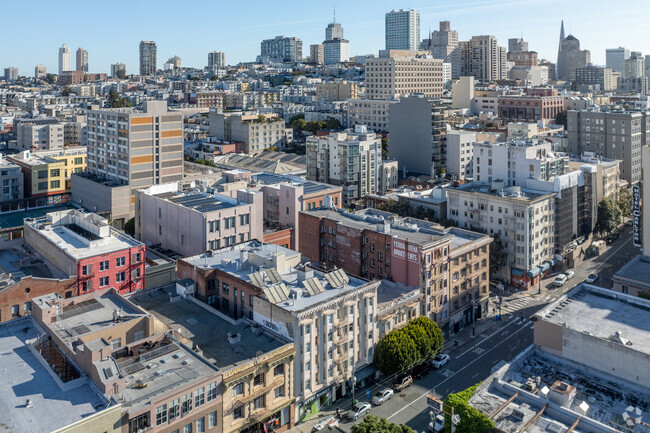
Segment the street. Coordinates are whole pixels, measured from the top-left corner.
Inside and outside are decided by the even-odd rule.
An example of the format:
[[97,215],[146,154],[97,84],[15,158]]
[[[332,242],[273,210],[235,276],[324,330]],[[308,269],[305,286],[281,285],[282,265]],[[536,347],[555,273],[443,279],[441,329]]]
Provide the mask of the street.
[[[370,414],[397,424],[406,424],[417,432],[426,431],[430,418],[428,413],[426,395],[431,394],[443,400],[448,394],[460,391],[483,380],[491,374],[491,370],[499,363],[510,361],[533,342],[533,323],[527,319],[538,310],[582,282],[590,273],[597,273],[601,276],[595,284],[604,287],[611,287],[611,276],[625,263],[640,252],[632,245],[631,228],[624,226],[620,238],[614,241],[600,256],[589,258],[574,269],[575,274],[563,287],[557,288],[552,284],[557,272],[542,280],[541,288],[504,294],[502,307],[503,321],[496,322],[492,314],[477,325],[477,335],[472,337],[470,327],[446,341],[445,352],[451,355],[450,361],[439,370],[434,370],[422,379],[415,380],[413,384],[380,406],[373,406]],[[351,407],[351,399],[344,398],[313,419],[296,426],[295,431],[308,432],[316,421],[335,412],[337,406],[343,413]],[[368,390],[372,396],[377,390],[391,387],[393,378],[389,377],[372,387],[357,391],[356,400],[369,401],[366,397]],[[350,432],[352,426],[363,420],[352,422],[341,420],[338,429],[345,432]],[[492,295],[490,308],[496,305],[497,295]],[[456,339],[461,341],[460,347],[454,348],[453,343]]]

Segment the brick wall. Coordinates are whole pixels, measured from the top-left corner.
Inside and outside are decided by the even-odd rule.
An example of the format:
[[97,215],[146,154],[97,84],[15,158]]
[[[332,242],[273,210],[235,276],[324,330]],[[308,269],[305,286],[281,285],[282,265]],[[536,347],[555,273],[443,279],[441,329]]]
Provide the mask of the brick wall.
[[8,321],[12,319],[12,306],[18,306],[18,315],[23,316],[25,312],[26,303],[30,302],[34,298],[53,293],[59,293],[63,298],[77,296],[77,292],[76,277],[72,277],[66,280],[61,280],[38,278],[29,276],[23,278],[20,282],[0,290],[0,322]]

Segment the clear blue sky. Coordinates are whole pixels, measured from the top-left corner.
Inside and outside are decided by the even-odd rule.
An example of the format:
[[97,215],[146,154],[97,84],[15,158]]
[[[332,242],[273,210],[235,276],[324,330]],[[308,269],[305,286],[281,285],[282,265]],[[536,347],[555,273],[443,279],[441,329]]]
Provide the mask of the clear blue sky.
[[158,46],[158,68],[172,55],[181,56],[184,66],[204,67],[207,63],[207,52],[214,50],[225,51],[228,64],[255,60],[261,40],[279,35],[296,36],[303,40],[303,56],[309,55],[309,45],[322,42],[325,28],[332,19],[332,9],[336,6],[337,21],[343,25],[346,38],[350,40],[350,55],[375,53],[384,46],[384,14],[391,9],[412,8],[419,10],[421,15],[421,37],[425,38],[428,28],[436,29],[440,20],[449,20],[453,29],[458,30],[460,40],[468,40],[472,35],[494,34],[505,47],[509,38],[523,36],[529,43],[529,48],[538,52],[541,58],[556,61],[560,22],[564,18],[567,34],[570,30],[581,42],[582,48],[591,49],[593,63],[605,64],[605,49],[620,46],[650,54],[650,27],[647,23],[650,12],[650,0],[627,0],[623,6],[610,0],[428,0],[322,1],[306,0],[264,1],[260,0],[228,1],[113,0],[109,2],[68,0],[57,2],[38,0],[2,0],[3,32],[5,41],[0,50],[0,67],[17,66],[21,75],[33,76],[35,64],[43,63],[51,73],[58,69],[58,49],[64,42],[71,48],[73,69],[76,49],[81,46],[89,51],[89,68],[91,72],[109,72],[111,63],[124,62],[128,73],[137,73],[138,45],[141,40],[155,40]]

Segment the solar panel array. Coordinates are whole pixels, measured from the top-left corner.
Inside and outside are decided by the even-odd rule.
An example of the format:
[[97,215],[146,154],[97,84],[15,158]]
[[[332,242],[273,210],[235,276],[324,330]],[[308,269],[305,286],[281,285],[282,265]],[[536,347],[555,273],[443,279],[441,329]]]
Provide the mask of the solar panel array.
[[285,301],[289,299],[289,290],[284,283],[280,283],[271,286],[263,290],[266,297],[274,304],[280,303]]
[[273,284],[277,284],[282,282],[283,281],[278,272],[276,268],[271,268],[266,271],[266,275],[270,280],[272,285]]
[[248,275],[249,278],[253,284],[254,285],[260,288],[265,288],[266,284],[264,283],[264,279],[261,273],[259,272],[255,272]]
[[325,289],[318,278],[311,278],[303,281],[302,283],[305,288],[310,296],[314,296],[318,294],[323,293]]
[[333,287],[336,288],[340,288],[350,282],[349,278],[344,271],[340,269],[335,270],[325,274],[326,281]]

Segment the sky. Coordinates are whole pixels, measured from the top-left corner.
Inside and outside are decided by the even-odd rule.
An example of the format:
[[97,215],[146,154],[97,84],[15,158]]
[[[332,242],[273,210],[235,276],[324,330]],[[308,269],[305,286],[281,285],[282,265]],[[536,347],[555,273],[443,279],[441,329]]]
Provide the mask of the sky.
[[138,72],[138,47],[141,40],[157,41],[159,69],[173,55],[181,57],[183,66],[204,67],[207,63],[207,53],[214,50],[224,51],[228,64],[254,60],[259,53],[261,40],[281,35],[299,37],[303,42],[303,56],[309,56],[309,44],[322,43],[327,25],[331,21],[336,7],[336,19],[344,28],[345,36],[350,42],[350,55],[375,53],[384,48],[384,16],[391,9],[411,8],[420,11],[421,39],[425,38],[429,29],[437,30],[439,21],[450,20],[452,29],[459,31],[459,40],[468,40],[471,36],[490,34],[497,36],[500,45],[507,47],[507,38],[522,37],[529,42],[529,49],[538,52],[540,58],[556,61],[561,19],[565,21],[565,30],[580,39],[582,49],[590,49],[593,64],[605,65],[605,49],[621,46],[650,55],[650,26],[646,23],[650,12],[650,0],[627,0],[624,7],[610,0],[384,0],[276,1],[248,0],[242,1],[206,0],[179,1],[159,0],[113,0],[109,2],[68,0],[58,2],[39,0],[1,0],[5,42],[0,47],[0,68],[18,67],[20,75],[33,76],[36,64],[44,64],[50,73],[58,71],[58,48],[65,42],[71,49],[73,69],[77,47],[82,47],[89,51],[89,71],[109,73],[111,63],[125,62],[128,74]]

